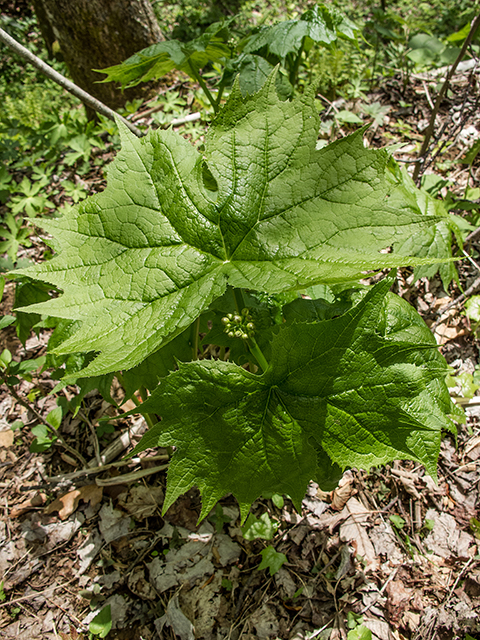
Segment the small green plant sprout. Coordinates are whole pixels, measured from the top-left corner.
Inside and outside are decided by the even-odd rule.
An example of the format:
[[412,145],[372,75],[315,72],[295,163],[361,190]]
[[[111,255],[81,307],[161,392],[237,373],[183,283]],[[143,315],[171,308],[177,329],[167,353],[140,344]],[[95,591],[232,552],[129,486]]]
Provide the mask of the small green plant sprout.
[[282,509],[284,506],[284,499],[282,495],[276,493],[270,492],[263,492],[262,497],[266,499],[270,499],[273,503],[278,509]]
[[[176,447],[170,460],[164,510],[194,485],[202,495],[201,519],[207,516],[224,495],[234,494],[244,523],[253,502],[265,493],[288,495],[299,511],[310,479],[330,487],[347,467],[368,468],[403,458],[423,463],[434,477],[443,430],[455,431],[453,419],[464,419],[450,398],[445,381],[447,367],[432,334],[416,311],[404,300],[390,292],[397,266],[427,267],[437,271],[441,262],[452,263],[445,242],[440,256],[435,238],[447,217],[435,206],[422,208],[413,189],[385,151],[365,149],[361,130],[320,149],[316,148],[320,124],[313,85],[292,100],[282,100],[277,93],[276,73],[271,73],[258,93],[243,96],[238,79],[209,129],[202,154],[172,130],[155,130],[138,140],[119,123],[123,146],[109,169],[107,188],[66,211],[62,218],[41,223],[55,238],[57,253],[52,260],[10,275],[37,279],[64,292],[56,297],[18,310],[65,320],[64,331],[53,335],[50,352],[53,357],[80,357],[83,367],[65,375],[61,383],[117,375],[132,395],[140,385],[145,400],[138,408],[151,427],[131,455],[152,446]],[[385,269],[393,270],[375,285],[365,287],[358,282],[367,274]],[[453,275],[446,269],[443,281]],[[269,538],[275,533],[271,520]],[[259,519],[266,529],[265,515]]]
[[480,387],[480,382],[478,374],[478,370],[476,370],[474,374],[465,371],[457,375],[448,375],[446,382],[448,387],[460,387],[461,398],[457,396],[457,402],[461,403],[472,399]]
[[47,414],[46,418],[44,423],[35,426],[31,428],[31,432],[35,437],[30,446],[30,451],[38,453],[50,449],[58,438],[56,431],[57,432],[61,425],[62,417],[62,408],[58,406]]
[[72,198],[73,202],[77,203],[82,200],[87,196],[87,192],[81,184],[75,183],[69,180],[64,180],[61,184],[66,196]]
[[215,510],[215,515],[210,516],[209,520],[214,524],[217,533],[221,533],[225,524],[231,521],[230,517],[225,515],[222,507],[220,503],[217,503]]
[[93,638],[97,637],[101,638],[105,638],[111,630],[112,628],[111,605],[106,605],[93,619],[89,625],[89,629],[90,637]]
[[232,591],[233,587],[233,585],[232,581],[227,578],[222,578],[222,580],[221,584],[222,588],[229,592]]
[[39,180],[33,183],[25,176],[17,187],[11,187],[11,192],[20,194],[12,196],[11,200],[6,204],[11,210],[13,215],[24,213],[30,218],[35,218],[38,214],[43,212],[47,208],[54,209],[54,204],[48,200],[48,196],[44,193],[47,182],[44,180]]
[[473,517],[470,520],[470,529],[473,534],[477,540],[480,540],[480,521]]
[[242,527],[242,534],[245,539],[251,541],[257,539],[271,540],[275,535],[279,527],[279,523],[272,520],[266,511],[257,518],[253,514],[249,514],[245,523]]
[[372,102],[374,103],[362,104],[360,105],[360,109],[367,119],[372,119],[375,125],[381,126],[384,122],[385,118],[390,110],[390,106],[383,106],[378,102]]
[[347,635],[347,640],[372,640],[372,634],[371,630],[362,624],[360,624],[349,631]]
[[24,226],[23,219],[17,219],[10,211],[3,214],[3,221],[0,227],[0,238],[5,238],[0,243],[0,253],[6,253],[14,264],[17,260],[17,254],[20,246],[31,247],[33,243],[28,239],[32,232],[28,226]]
[[433,530],[433,529],[435,525],[435,521],[432,519],[425,519],[424,523],[423,528],[429,531]]
[[262,560],[259,566],[258,565],[258,570],[268,569],[271,577],[278,572],[281,567],[287,562],[287,558],[285,554],[276,551],[273,546],[269,546],[261,551]]
[[[17,362],[13,360],[12,354],[8,349],[4,349],[0,356],[0,379],[9,386],[20,384],[22,378],[28,381],[32,381],[31,373],[40,369],[43,365],[45,361],[45,357],[43,357]],[[8,316],[4,316],[4,318],[8,318]]]
[[392,524],[396,529],[400,530],[404,528],[406,523],[406,522],[401,516],[393,514],[389,516],[389,519]]

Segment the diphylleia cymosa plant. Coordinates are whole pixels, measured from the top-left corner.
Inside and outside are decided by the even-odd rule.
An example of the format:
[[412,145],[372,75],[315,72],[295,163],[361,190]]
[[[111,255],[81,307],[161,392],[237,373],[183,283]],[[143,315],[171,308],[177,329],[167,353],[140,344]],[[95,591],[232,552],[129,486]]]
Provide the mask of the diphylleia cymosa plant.
[[412,240],[445,221],[423,212],[390,171],[387,152],[364,149],[361,131],[316,150],[319,121],[312,88],[291,102],[278,99],[273,74],[257,94],[243,96],[237,83],[208,131],[204,156],[173,131],[151,131],[141,140],[122,128],[122,148],[108,170],[108,188],[68,211],[61,219],[43,223],[56,240],[57,254],[52,260],[20,272],[53,285],[65,292],[60,297],[26,308],[30,311],[66,319],[53,341],[55,354],[90,353],[87,366],[75,377],[119,375],[129,396],[141,386],[152,392],[138,410],[148,415],[152,426],[134,451],[158,445],[176,447],[170,463],[164,511],[193,485],[201,489],[203,518],[223,495],[234,494],[244,519],[253,501],[266,491],[289,495],[298,509],[311,478],[326,489],[345,467],[367,468],[400,458],[421,462],[434,477],[442,430],[455,429],[451,417],[457,415],[444,382],[447,367],[426,324],[411,306],[390,291],[393,274],[371,287],[358,284],[367,271],[430,263],[434,260],[396,254],[395,245],[414,246]]

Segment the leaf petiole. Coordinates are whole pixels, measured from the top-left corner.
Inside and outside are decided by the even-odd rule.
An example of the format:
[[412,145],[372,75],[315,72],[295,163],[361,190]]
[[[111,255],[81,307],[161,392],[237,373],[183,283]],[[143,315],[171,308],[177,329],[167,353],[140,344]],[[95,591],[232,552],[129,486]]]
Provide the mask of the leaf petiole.
[[212,106],[216,115],[217,112],[218,114],[219,106],[217,102],[208,88],[205,82],[199,72],[199,71],[194,68],[189,60],[188,65],[194,78],[197,80]]
[[246,342],[250,351],[255,358],[262,371],[266,371],[269,365],[263,353],[256,342],[254,337],[250,337]]
[[192,355],[192,361],[198,360],[199,341],[200,319],[200,315],[193,324],[191,328],[191,333]]
[[296,79],[297,81],[298,72],[301,60],[302,54],[304,50],[305,41],[306,37],[304,36],[302,40],[300,48],[291,70],[289,76],[289,80],[292,87],[295,87]]

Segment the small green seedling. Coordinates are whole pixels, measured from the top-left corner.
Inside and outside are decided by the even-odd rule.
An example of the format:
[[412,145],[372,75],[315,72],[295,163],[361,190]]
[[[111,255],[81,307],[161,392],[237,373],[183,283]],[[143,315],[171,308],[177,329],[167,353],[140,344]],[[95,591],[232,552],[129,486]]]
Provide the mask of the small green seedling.
[[89,627],[89,631],[92,636],[97,636],[100,638],[105,638],[108,634],[112,628],[111,607],[109,604],[100,611],[90,623]]
[[396,529],[400,530],[404,528],[406,523],[406,522],[401,516],[397,515],[390,515],[389,518],[390,521]]
[[278,571],[286,561],[287,563],[287,558],[285,554],[276,551],[273,546],[269,546],[261,551],[262,559],[261,563],[258,567],[258,570],[268,569],[271,577]]
[[279,523],[272,520],[266,511],[258,519],[252,514],[249,515],[245,523],[242,527],[242,533],[245,539],[250,541],[257,539],[271,540],[277,532],[279,525]]

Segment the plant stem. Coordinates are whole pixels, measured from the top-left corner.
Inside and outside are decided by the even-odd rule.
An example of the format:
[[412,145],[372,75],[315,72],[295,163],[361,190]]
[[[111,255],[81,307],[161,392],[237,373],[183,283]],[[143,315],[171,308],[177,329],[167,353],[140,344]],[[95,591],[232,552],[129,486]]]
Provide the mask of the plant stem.
[[53,435],[54,433],[56,440],[53,442],[62,446],[67,451],[78,459],[81,463],[83,467],[87,467],[87,462],[79,452],[66,443],[62,436],[49,424],[44,419],[40,413],[17,393],[13,386],[9,385],[3,372],[0,372],[0,375],[4,383],[7,387],[9,391],[16,401],[23,406],[33,414],[39,423],[43,424]]
[[295,87],[296,82],[298,74],[299,66],[301,61],[301,57],[304,49],[305,39],[305,35],[302,39],[300,48],[289,75],[289,80],[292,87]]
[[469,33],[465,41],[457,58],[450,68],[447,74],[444,82],[439,92],[431,115],[429,124],[424,137],[418,160],[415,165],[413,176],[413,181],[418,181],[419,176],[429,148],[430,142],[435,126],[436,117],[439,111],[442,101],[446,94],[451,78],[454,74],[458,65],[463,58],[471,42],[480,23],[480,13],[472,20]]
[[262,371],[266,371],[269,365],[263,353],[259,347],[257,343],[253,337],[251,337],[246,341],[250,350],[250,351],[257,361]]
[[233,295],[237,312],[240,316],[245,305],[242,291],[239,289],[234,288],[232,291],[233,291]]
[[219,108],[216,101],[207,86],[205,82],[200,74],[193,66],[189,61],[189,67],[193,76],[199,83],[206,96],[213,107],[215,114],[218,112]]
[[198,360],[199,339],[200,321],[200,315],[195,321],[192,326],[192,333],[191,337],[192,347],[192,360],[194,361]]
[[[151,414],[147,413],[143,414],[149,428],[153,428],[155,424],[156,421],[154,421]],[[140,395],[142,399],[142,402],[145,402],[148,398],[148,394],[146,388],[142,385],[139,390]],[[139,406],[140,406],[140,404],[134,393],[133,398],[134,402]]]
[[220,86],[220,87],[218,90],[217,98],[216,100],[217,110],[219,110],[220,106],[220,102],[223,94],[224,88],[224,86]]

